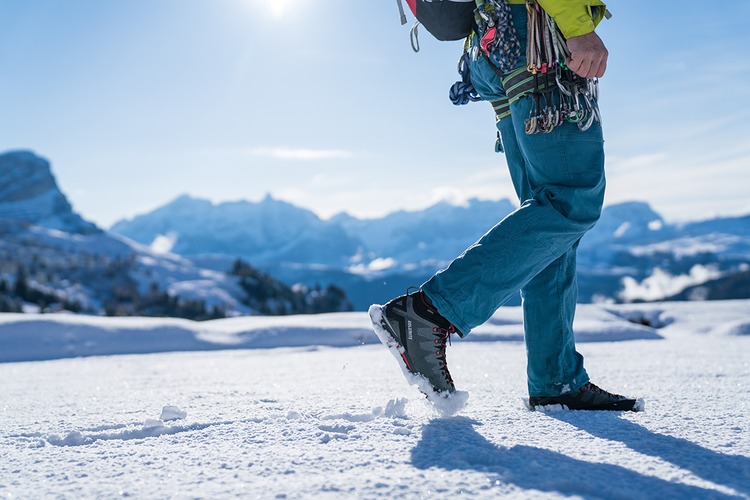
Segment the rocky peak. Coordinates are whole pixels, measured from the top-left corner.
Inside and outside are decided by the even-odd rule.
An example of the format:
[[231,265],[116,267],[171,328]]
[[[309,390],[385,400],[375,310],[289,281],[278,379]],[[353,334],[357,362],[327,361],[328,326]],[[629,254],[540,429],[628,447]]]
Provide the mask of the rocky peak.
[[61,192],[51,171],[50,164],[47,160],[29,151],[20,150],[7,152],[0,155],[0,222],[25,225],[36,225],[68,232],[89,234],[100,230],[93,224],[86,221],[74,212],[65,195]]

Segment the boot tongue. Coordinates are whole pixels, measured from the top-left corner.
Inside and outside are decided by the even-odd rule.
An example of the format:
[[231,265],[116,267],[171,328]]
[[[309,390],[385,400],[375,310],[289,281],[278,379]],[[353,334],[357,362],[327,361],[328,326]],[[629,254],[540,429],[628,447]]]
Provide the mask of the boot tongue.
[[428,318],[442,328],[448,331],[452,325],[452,324],[437,311],[432,302],[423,291],[420,291],[415,294],[414,307],[419,314]]

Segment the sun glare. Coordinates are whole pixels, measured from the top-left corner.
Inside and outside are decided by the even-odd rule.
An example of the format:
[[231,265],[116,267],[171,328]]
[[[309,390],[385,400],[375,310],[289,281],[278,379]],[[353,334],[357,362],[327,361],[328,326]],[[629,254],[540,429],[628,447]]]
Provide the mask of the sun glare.
[[286,0],[272,0],[266,3],[266,4],[270,10],[271,14],[275,19],[279,19],[283,17],[288,3]]
[[301,0],[249,0],[249,3],[256,9],[261,10],[270,15],[273,19],[278,20],[293,15],[294,10],[299,7]]

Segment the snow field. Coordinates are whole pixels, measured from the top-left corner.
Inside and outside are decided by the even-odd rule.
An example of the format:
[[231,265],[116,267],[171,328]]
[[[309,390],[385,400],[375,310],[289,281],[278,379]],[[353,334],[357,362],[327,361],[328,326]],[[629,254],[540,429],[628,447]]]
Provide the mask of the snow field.
[[[268,498],[435,497],[593,498],[747,498],[750,494],[750,443],[746,396],[750,378],[749,337],[702,335],[665,328],[665,339],[580,344],[592,380],[609,390],[646,397],[646,413],[528,412],[521,403],[525,395],[524,350],[522,342],[455,342],[448,349],[448,358],[457,387],[472,394],[460,415],[443,419],[404,378],[392,356],[380,345],[339,348],[293,348],[148,354],[0,364],[2,395],[0,403],[0,497],[86,497],[211,498],[235,496]],[[165,406],[177,406],[187,417],[158,423]]]

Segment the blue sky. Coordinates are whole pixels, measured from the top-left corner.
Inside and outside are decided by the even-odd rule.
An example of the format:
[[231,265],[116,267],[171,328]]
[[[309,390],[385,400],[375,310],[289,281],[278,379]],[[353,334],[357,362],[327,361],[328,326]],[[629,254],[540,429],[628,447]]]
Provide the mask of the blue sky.
[[[494,154],[494,117],[487,102],[455,107],[446,96],[454,80],[461,42],[441,43],[422,33],[422,52],[414,55],[408,44],[408,27],[400,26],[395,0],[0,0],[0,62],[0,150],[28,148],[51,160],[59,184],[79,213],[103,226],[151,210],[184,193],[218,202],[242,199],[258,201],[268,193],[327,216],[343,211],[359,216],[377,216],[399,209],[418,209],[443,199],[514,197],[502,155]],[[597,29],[610,51],[610,66],[601,83],[609,178],[607,203],[645,199],[669,220],[697,220],[717,215],[750,214],[750,119],[746,116],[750,82],[750,1],[729,0],[716,7],[704,2],[619,1],[607,4],[615,16]]]

